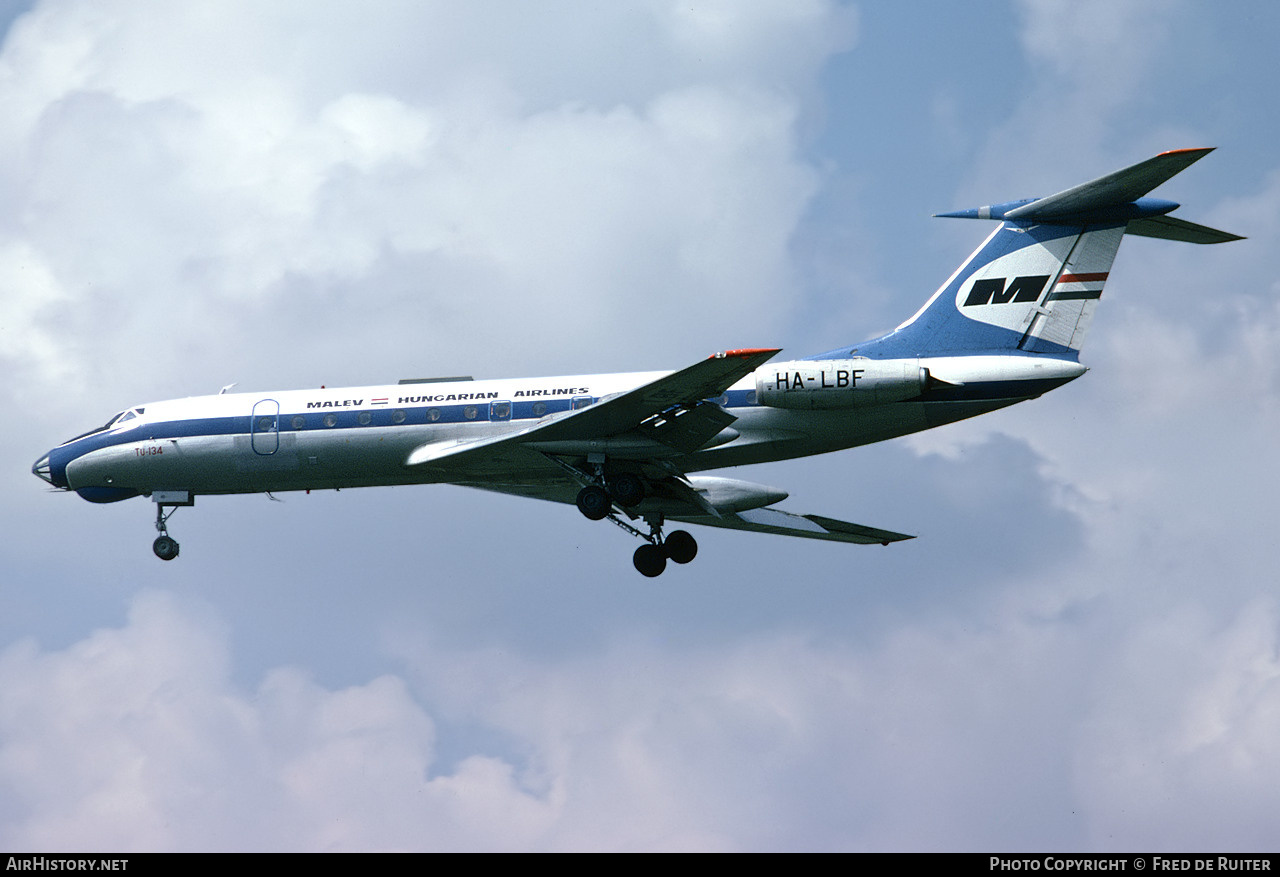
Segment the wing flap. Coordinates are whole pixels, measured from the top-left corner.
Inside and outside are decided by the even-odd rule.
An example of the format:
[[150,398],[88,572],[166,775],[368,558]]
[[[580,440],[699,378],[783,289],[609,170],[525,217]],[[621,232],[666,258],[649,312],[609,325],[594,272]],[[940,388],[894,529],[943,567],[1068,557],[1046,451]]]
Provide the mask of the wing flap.
[[680,451],[688,453],[703,447],[714,437],[738,419],[713,402],[703,400],[691,405],[678,405],[653,415],[640,423],[638,430],[642,436],[659,442]]
[[689,523],[756,532],[858,544],[883,544],[915,538],[909,535],[816,515],[800,515],[766,507],[729,514],[722,514],[718,517],[675,517],[674,519]]

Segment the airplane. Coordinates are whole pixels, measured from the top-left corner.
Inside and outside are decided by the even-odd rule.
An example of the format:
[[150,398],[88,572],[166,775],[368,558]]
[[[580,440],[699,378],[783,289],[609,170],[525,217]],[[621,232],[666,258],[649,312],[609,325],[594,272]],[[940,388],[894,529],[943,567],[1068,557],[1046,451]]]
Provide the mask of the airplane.
[[658,576],[670,562],[689,563],[699,547],[686,529],[663,533],[668,521],[848,543],[883,544],[914,538],[906,534],[777,508],[787,491],[704,472],[836,451],[926,430],[1033,399],[1086,373],[1078,355],[1124,234],[1206,244],[1243,238],[1170,216],[1178,203],[1144,196],[1213,149],[1172,150],[1053,195],[940,214],[944,217],[998,220],[1000,224],[914,315],[884,336],[788,362],[772,362],[780,348],[728,349],[677,371],[490,380],[455,377],[403,380],[393,385],[218,394],[137,405],[50,450],[32,466],[33,473],[56,488],[102,504],[145,495],[156,505],[154,553],[165,561],[179,556],[166,524],[178,507],[193,506],[196,496],[414,484],[445,483],[575,505],[588,520],[608,520],[641,540],[632,562],[644,576]]

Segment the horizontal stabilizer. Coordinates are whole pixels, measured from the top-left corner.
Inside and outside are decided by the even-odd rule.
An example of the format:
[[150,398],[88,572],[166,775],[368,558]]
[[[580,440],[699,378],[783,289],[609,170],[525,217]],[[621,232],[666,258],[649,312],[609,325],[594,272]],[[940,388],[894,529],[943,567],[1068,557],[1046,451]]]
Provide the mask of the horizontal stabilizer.
[[1212,147],[1168,151],[1123,169],[1011,210],[1004,218],[1018,220],[1050,220],[1056,218],[1078,217],[1097,211],[1128,204],[1137,200],[1212,151]]
[[1170,216],[1160,216],[1130,221],[1126,229],[1127,234],[1170,240],[1203,244],[1222,243],[1245,239],[1244,237]]
[[1196,243],[1219,243],[1244,239],[1236,235],[1166,216],[1181,205],[1176,202],[1144,196],[1151,191],[1213,150],[1209,147],[1169,151],[1107,175],[1046,197],[1013,201],[935,215],[941,217],[1005,220],[1010,222],[1067,225],[1127,224],[1127,233],[1143,236]]

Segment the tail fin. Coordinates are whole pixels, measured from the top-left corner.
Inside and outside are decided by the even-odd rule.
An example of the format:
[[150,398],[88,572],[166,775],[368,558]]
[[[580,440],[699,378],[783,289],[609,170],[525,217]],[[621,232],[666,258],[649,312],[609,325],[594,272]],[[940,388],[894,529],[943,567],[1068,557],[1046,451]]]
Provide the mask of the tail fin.
[[[1179,204],[1142,196],[1209,152],[1211,148],[1168,151],[1138,164],[1047,197],[1006,203],[939,215],[949,217],[1003,220],[1001,224],[917,313],[890,334],[855,347],[854,353],[872,358],[1019,351],[1076,358],[1124,233],[1200,243],[1226,242],[1241,237],[1165,216]],[[847,348],[813,358],[850,354]]]

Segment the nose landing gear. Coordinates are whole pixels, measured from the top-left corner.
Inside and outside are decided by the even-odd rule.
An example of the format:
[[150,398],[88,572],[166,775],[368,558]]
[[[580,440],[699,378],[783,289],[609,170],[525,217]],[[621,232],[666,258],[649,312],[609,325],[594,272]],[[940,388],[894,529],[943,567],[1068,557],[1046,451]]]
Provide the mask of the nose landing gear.
[[[167,561],[175,559],[179,554],[180,547],[178,542],[168,535],[167,522],[178,507],[194,505],[194,498],[189,491],[154,491],[151,496],[157,507],[155,527],[160,535],[153,542],[153,551],[158,558]],[[165,511],[168,506],[169,512]]]
[[153,550],[157,557],[166,561],[174,559],[178,556],[180,547],[177,541],[166,535],[161,535],[154,540],[153,545]]
[[178,555],[180,548],[179,543],[167,534],[167,520],[177,508],[171,508],[167,515],[164,511],[164,506],[157,504],[156,530],[161,534],[153,541],[153,552],[161,559],[167,561],[175,559]]

